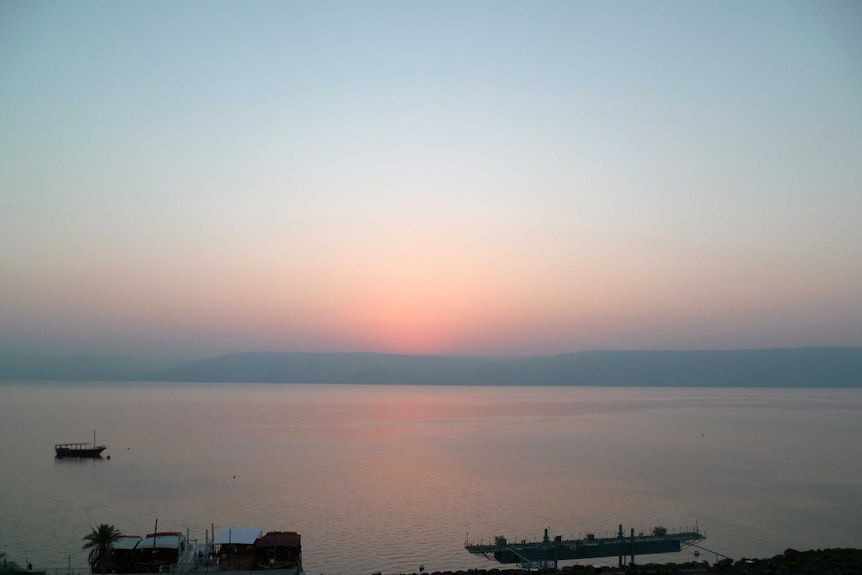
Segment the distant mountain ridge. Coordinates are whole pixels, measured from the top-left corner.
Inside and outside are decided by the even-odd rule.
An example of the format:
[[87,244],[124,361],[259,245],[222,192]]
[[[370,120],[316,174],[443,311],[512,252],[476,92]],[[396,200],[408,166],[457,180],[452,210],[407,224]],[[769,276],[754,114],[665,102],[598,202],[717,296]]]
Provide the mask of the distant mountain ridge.
[[700,387],[862,387],[862,348],[777,348],[753,350],[676,351],[596,351],[546,356],[512,358],[402,355],[370,353],[297,353],[263,352],[237,353],[173,365],[154,366],[152,361],[116,356],[76,356],[69,358],[50,356],[0,356],[0,379],[52,380],[293,383],[486,385],[653,386]]
[[0,354],[0,379],[12,380],[16,379],[27,380],[54,380],[109,381],[133,379],[142,374],[166,369],[178,363],[176,359],[162,358],[145,358],[122,355],[74,355],[66,356],[39,354]]

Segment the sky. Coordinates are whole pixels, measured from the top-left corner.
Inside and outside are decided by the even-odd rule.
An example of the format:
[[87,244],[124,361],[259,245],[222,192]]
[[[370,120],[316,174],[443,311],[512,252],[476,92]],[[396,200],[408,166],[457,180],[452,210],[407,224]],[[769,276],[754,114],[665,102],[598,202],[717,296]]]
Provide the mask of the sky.
[[556,2],[103,1],[47,2],[0,0],[0,352],[205,356],[238,351],[369,352],[495,356],[544,355],[602,349],[740,349],[793,346],[862,346],[862,3],[852,1]]

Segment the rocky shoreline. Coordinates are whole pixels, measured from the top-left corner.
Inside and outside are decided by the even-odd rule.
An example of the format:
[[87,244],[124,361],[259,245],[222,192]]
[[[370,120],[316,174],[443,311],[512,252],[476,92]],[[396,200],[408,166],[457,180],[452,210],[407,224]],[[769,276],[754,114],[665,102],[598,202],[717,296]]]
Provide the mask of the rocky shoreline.
[[[654,563],[637,564],[620,567],[606,567],[575,565],[562,567],[556,573],[563,575],[583,575],[608,574],[619,575],[650,574],[661,575],[682,574],[771,575],[862,575],[862,549],[822,549],[806,551],[787,550],[782,554],[770,558],[760,559],[721,560],[713,564],[703,561],[658,564]],[[520,569],[475,569],[466,571],[444,572],[436,572],[428,575],[526,575],[528,571]]]
[[[763,559],[751,559],[745,558],[738,560],[725,559],[712,564],[705,561],[695,561],[680,563],[656,563],[632,564],[621,567],[572,565],[563,567],[554,573],[561,575],[631,575],[640,574],[661,575],[716,574],[733,575],[737,574],[752,575],[862,575],[862,549],[849,548],[800,551],[789,549],[782,554]],[[420,575],[526,575],[529,571],[522,569],[500,569],[494,568],[425,573]],[[0,562],[0,575],[19,573],[30,575],[45,575],[45,571],[33,570],[26,570],[12,561]]]

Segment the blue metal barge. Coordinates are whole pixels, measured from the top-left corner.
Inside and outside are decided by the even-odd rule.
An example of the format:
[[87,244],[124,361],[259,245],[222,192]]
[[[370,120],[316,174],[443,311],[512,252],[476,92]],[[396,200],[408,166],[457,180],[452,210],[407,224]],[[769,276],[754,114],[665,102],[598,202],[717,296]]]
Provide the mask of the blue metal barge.
[[493,544],[465,544],[465,549],[471,553],[506,564],[518,563],[525,568],[557,568],[557,561],[585,559],[618,556],[622,566],[626,558],[630,556],[632,564],[636,555],[671,553],[677,552],[706,538],[698,530],[670,533],[663,527],[655,527],[651,533],[635,535],[632,528],[629,536],[625,536],[621,524],[617,536],[598,538],[591,534],[582,539],[564,540],[558,535],[551,541],[546,528],[543,541],[533,542],[510,542],[503,536],[496,537]]

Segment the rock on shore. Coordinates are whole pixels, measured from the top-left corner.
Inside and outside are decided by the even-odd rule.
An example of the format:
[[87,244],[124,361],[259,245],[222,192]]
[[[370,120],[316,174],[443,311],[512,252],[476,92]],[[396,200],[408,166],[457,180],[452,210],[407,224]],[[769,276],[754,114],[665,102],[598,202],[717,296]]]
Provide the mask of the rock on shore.
[[763,574],[786,575],[853,575],[862,574],[862,549],[836,549],[814,550],[801,552],[789,548],[783,554],[767,559],[744,559],[733,562],[727,560],[716,563],[709,572],[730,574],[741,573],[753,575]]
[[[832,549],[801,551],[789,549],[782,554],[766,559],[741,559],[735,561],[728,559],[710,565],[705,561],[697,561],[682,563],[655,564],[651,563],[631,565],[622,568],[575,565],[562,567],[558,572],[562,575],[581,575],[612,574],[624,575],[647,574],[662,575],[683,574],[770,575],[862,575],[862,549]],[[487,570],[471,569],[471,570],[442,573],[434,572],[429,575],[526,575],[528,571],[519,569],[491,569]]]

